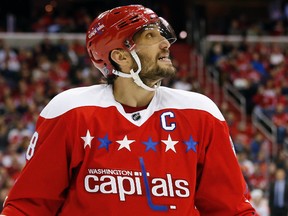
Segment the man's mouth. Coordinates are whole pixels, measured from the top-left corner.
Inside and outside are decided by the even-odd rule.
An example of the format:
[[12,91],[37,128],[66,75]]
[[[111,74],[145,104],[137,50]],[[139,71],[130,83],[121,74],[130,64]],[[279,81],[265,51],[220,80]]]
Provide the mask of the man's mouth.
[[161,56],[157,59],[162,62],[167,62],[171,63],[171,58],[170,60],[169,55],[163,55],[165,56]]

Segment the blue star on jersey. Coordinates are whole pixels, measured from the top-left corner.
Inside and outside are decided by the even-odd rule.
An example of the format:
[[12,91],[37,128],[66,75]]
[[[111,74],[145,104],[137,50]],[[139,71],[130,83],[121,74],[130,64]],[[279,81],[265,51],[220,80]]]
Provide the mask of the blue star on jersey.
[[148,141],[144,142],[141,142],[146,145],[146,151],[145,149],[146,152],[151,149],[152,151],[153,149],[156,153],[156,149],[155,146],[159,143],[157,142],[153,142],[151,137],[149,137]]
[[187,148],[186,152],[189,152],[187,151],[192,150],[196,153],[197,149],[196,151],[196,146],[198,143],[199,142],[195,142],[193,139],[192,135],[190,135],[190,139],[188,141],[184,141],[184,142],[187,146]]
[[100,149],[101,148],[106,148],[107,152],[109,150],[109,146],[112,142],[108,139],[108,134],[106,134],[104,138],[98,138],[98,139],[100,142],[100,144],[98,148]]

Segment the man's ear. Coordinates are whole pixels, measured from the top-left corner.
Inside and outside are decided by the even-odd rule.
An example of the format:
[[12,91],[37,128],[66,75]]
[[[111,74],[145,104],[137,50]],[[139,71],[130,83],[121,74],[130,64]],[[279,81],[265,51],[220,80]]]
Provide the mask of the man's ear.
[[123,67],[123,66],[127,66],[131,64],[131,58],[129,52],[125,51],[126,50],[114,49],[116,50],[112,50],[111,54],[109,55],[111,55],[111,59],[120,66]]

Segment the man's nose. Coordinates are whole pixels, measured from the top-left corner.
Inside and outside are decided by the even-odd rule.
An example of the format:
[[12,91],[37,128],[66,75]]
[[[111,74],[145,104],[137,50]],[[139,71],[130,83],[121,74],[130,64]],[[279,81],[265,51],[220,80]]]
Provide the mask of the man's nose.
[[163,38],[163,39],[160,43],[160,48],[163,49],[168,49],[171,45],[169,41],[164,37]]

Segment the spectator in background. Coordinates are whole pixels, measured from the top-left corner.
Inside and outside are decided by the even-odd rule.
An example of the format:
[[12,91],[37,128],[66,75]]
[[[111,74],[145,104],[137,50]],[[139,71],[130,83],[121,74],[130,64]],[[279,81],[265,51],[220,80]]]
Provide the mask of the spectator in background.
[[266,175],[267,171],[267,166],[266,168],[265,163],[254,163],[254,170],[253,174],[249,177],[249,182],[251,189],[255,189],[257,188],[263,190],[265,190],[267,188],[268,184],[268,180]]
[[13,183],[12,182],[7,169],[4,167],[3,166],[2,162],[3,158],[3,154],[0,150],[0,190],[0,212],[2,211],[3,205],[5,198],[8,194],[9,190]]
[[228,29],[228,34],[231,35],[241,35],[243,34],[243,30],[241,26],[240,21],[239,19],[232,19],[230,25]]
[[255,189],[251,191],[251,203],[254,208],[255,208],[257,215],[258,216],[268,216],[270,215],[268,201],[264,196],[264,194],[262,190],[260,189]]
[[263,134],[259,132],[255,132],[257,133],[252,136],[253,137],[250,143],[249,142],[250,149],[250,153],[252,161],[255,162],[258,160],[258,156],[261,150],[262,144],[263,144],[265,140]]
[[210,64],[214,64],[216,65],[221,59],[222,58],[226,57],[225,56],[223,52],[223,45],[220,43],[216,43],[212,45],[212,47],[209,52],[207,58],[208,63]]
[[249,178],[254,174],[255,170],[255,168],[253,163],[249,158],[249,154],[248,156],[247,150],[246,152],[245,149],[237,153],[238,163],[239,161],[239,163],[243,174],[248,184],[249,185],[250,185]]
[[283,103],[280,103],[276,105],[276,109],[274,114],[272,116],[272,122],[276,125],[277,129],[277,143],[281,145],[284,143],[284,140],[286,136],[287,131],[286,130],[288,119],[288,112],[286,112],[285,107]]
[[269,75],[265,67],[264,61],[263,63],[260,58],[260,53],[255,51],[254,53],[253,51],[251,63],[253,69],[257,71],[261,76],[261,81],[264,82],[267,78],[268,80]]
[[[8,128],[6,124],[5,119],[2,114],[1,116],[0,114],[0,152],[5,151],[7,149],[8,145]],[[1,167],[1,163],[0,165]]]
[[285,76],[284,80],[283,78],[280,85],[281,87],[281,93],[287,97],[288,99],[288,76]]
[[281,48],[278,44],[272,44],[270,56],[270,64],[272,67],[276,67],[280,65],[284,62],[284,56],[283,52]]
[[284,35],[286,30],[285,29],[284,21],[280,19],[278,21],[277,19],[272,27],[271,34],[273,36],[280,36]]
[[180,89],[188,91],[192,91],[193,90],[193,86],[191,82],[190,81],[188,76],[178,76],[174,82],[172,86],[172,87],[176,89]]
[[271,118],[273,114],[275,111],[275,107],[277,100],[277,93],[275,90],[275,85],[273,81],[274,80],[268,80],[262,87],[262,85],[258,87],[257,92],[252,97],[253,102],[255,105],[257,110],[264,113],[267,117]]
[[271,215],[274,216],[287,216],[288,212],[288,186],[286,176],[286,172],[283,168],[279,168],[276,170],[275,177],[275,181],[272,182],[270,186],[269,193],[269,206],[271,211]]
[[1,72],[8,81],[9,81],[10,85],[16,85],[15,80],[16,82],[19,77],[20,63],[18,58],[18,54],[9,46],[8,45],[4,45],[3,49],[0,49],[0,74]]

